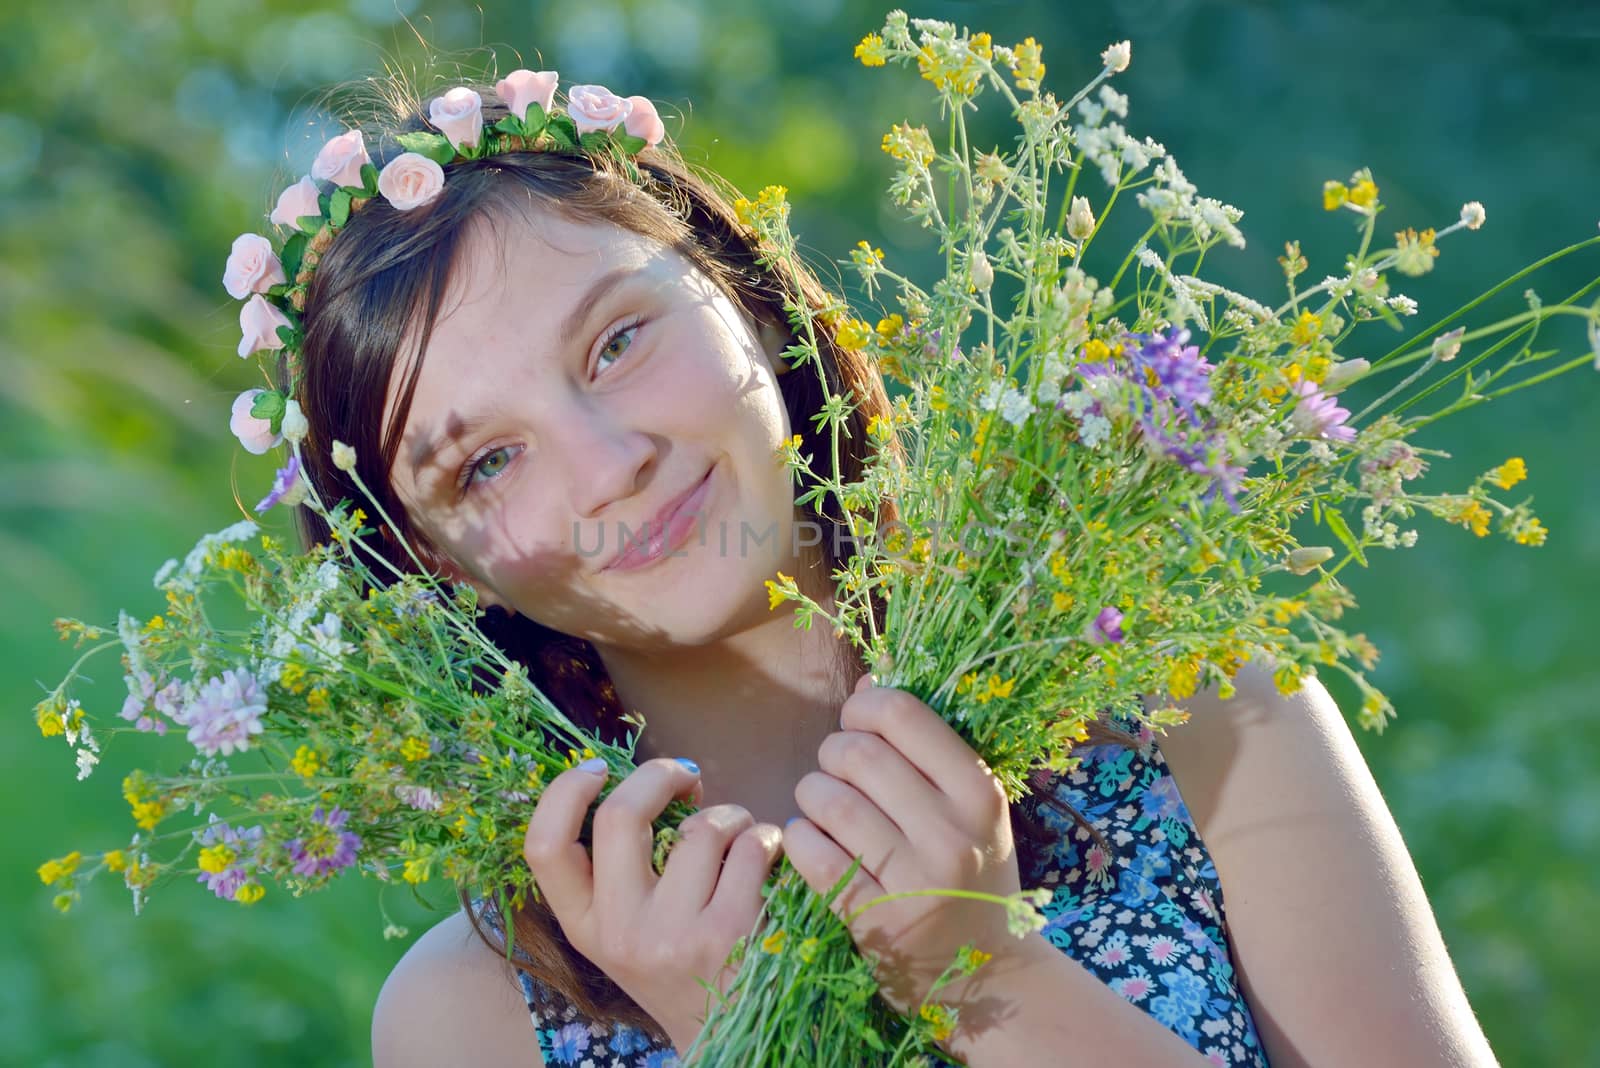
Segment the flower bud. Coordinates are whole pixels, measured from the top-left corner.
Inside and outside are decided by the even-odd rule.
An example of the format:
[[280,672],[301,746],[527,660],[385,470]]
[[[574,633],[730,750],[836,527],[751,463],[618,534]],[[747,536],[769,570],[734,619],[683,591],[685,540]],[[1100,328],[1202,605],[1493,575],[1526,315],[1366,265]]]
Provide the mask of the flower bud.
[[281,433],[286,440],[295,443],[301,442],[309,431],[309,425],[298,402],[289,398],[285,403],[285,409],[280,426]]
[[1370,368],[1369,360],[1357,358],[1338,362],[1328,371],[1322,383],[1322,390],[1329,395],[1335,393],[1364,376]]
[[1482,203],[1475,201],[1464,204],[1461,210],[1460,217],[1461,222],[1470,230],[1476,230],[1482,226],[1486,218],[1486,213]]
[[1334,550],[1325,546],[1295,548],[1288,556],[1287,567],[1295,575],[1305,575],[1334,557]]
[[975,288],[979,291],[987,291],[992,285],[994,278],[994,271],[985,253],[981,250],[977,250],[971,255],[970,266],[971,279]]
[[356,466],[356,451],[350,446],[336,439],[332,446],[332,460],[336,468],[347,473],[353,473]]
[[1131,60],[1131,41],[1125,40],[1107,47],[1101,54],[1102,61],[1106,70],[1112,73],[1121,73],[1127,69]]
[[1080,196],[1073,196],[1067,223],[1067,234],[1075,240],[1082,241],[1093,235],[1096,223],[1088,199]]

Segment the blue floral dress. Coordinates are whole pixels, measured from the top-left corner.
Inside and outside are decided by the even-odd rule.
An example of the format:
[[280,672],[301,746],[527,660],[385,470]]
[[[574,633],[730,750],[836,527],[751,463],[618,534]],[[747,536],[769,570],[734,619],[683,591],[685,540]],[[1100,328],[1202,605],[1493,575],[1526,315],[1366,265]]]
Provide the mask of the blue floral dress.
[[[1120,717],[1111,721],[1139,738],[1137,749],[1113,743],[1081,749],[1080,767],[1052,779],[1022,803],[1032,817],[1054,833],[1055,844],[1041,852],[1031,871],[1021,871],[1023,886],[1051,888],[1043,935],[1113,989],[1185,1040],[1214,1065],[1265,1068],[1267,1062],[1249,1008],[1239,988],[1227,937],[1221,886],[1215,868],[1150,729]],[[667,1068],[678,1063],[673,1049],[653,1045],[645,1033],[627,1026],[612,1027],[580,1016],[571,1004],[524,972],[517,972],[546,1065],[580,1068]],[[1039,792],[1051,793],[1072,806],[1100,831],[1109,851],[1069,815],[1039,798]]]

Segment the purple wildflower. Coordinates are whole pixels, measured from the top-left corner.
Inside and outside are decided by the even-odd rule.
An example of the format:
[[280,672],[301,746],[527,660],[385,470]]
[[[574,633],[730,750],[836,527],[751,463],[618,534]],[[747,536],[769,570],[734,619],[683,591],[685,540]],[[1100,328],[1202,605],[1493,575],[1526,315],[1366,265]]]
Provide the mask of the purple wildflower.
[[1123,613],[1114,607],[1106,605],[1091,623],[1089,631],[1089,639],[1093,644],[1120,643],[1125,639],[1120,626],[1124,618]]
[[436,811],[442,807],[442,802],[435,791],[427,787],[408,784],[403,784],[395,787],[394,792],[398,799],[412,808],[423,811]]
[[1086,378],[1115,374],[1141,388],[1141,412],[1148,415],[1158,408],[1175,407],[1185,413],[1192,424],[1201,422],[1195,406],[1210,403],[1209,374],[1213,368],[1199,353],[1198,346],[1187,345],[1191,332],[1182,328],[1168,336],[1158,333],[1125,335],[1123,345],[1125,363],[1119,364],[1103,361],[1081,364],[1077,371]]
[[250,878],[250,867],[259,863],[259,850],[264,831],[260,825],[241,831],[213,817],[213,821],[199,837],[201,846],[226,845],[235,853],[235,862],[221,872],[200,872],[196,880],[205,885],[220,899],[234,901],[239,890]]
[[176,700],[181,690],[180,684],[175,681],[159,686],[158,681],[146,671],[137,670],[125,677],[129,693],[119,714],[121,718],[133,722],[138,731],[164,735],[167,729],[166,721],[148,713],[152,703],[158,711],[170,717],[174,715]]
[[257,514],[262,513],[279,503],[297,504],[304,499],[305,487],[301,480],[301,463],[299,455],[295,453],[290,455],[287,463],[276,472],[271,492],[254,507]]
[[1355,428],[1344,425],[1352,413],[1338,405],[1332,397],[1324,394],[1315,382],[1303,380],[1294,385],[1293,392],[1299,399],[1289,417],[1291,428],[1298,436],[1338,441],[1348,443],[1354,441],[1356,434]]
[[173,719],[189,728],[187,737],[205,756],[230,755],[236,749],[242,752],[248,750],[250,737],[263,731],[262,717],[267,710],[266,696],[254,677],[245,669],[228,669],[222,676],[210,679],[191,702]]
[[296,874],[310,878],[334,874],[355,864],[362,839],[355,833],[341,830],[349,816],[345,810],[335,807],[325,813],[319,805],[313,812],[311,829],[304,837],[293,839],[286,843],[285,849],[293,863],[293,869]]

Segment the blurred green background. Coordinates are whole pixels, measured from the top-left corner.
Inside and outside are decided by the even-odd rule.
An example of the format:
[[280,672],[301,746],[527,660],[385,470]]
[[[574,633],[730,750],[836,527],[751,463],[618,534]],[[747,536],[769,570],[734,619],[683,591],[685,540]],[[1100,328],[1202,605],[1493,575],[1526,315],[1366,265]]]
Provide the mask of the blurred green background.
[[[170,886],[135,920],[121,890],[99,884],[69,917],[55,914],[33,871],[45,857],[121,844],[128,829],[117,786],[130,750],[115,746],[97,775],[77,784],[67,750],[37,737],[29,709],[71,660],[48,626],[61,613],[109,622],[119,607],[154,613],[150,574],[199,534],[230,522],[270,479],[270,463],[239,452],[227,431],[228,405],[251,371],[234,357],[236,307],[219,283],[234,234],[258,228],[284,178],[302,173],[333,125],[315,106],[318,89],[396,64],[414,69],[484,45],[498,46],[502,68],[538,66],[660,100],[686,155],[750,190],[775,181],[790,187],[797,233],[824,266],[868,235],[892,257],[928,257],[926,237],[890,218],[879,138],[891,121],[935,119],[930,96],[913,73],[860,68],[850,49],[887,9],[840,0],[505,3],[89,0],[51,5],[25,0],[0,9],[0,702],[9,712],[0,749],[0,799],[6,814],[0,899],[0,1062],[32,1065],[365,1064],[371,1003],[406,940],[384,941],[376,883],[356,881],[313,899],[231,907],[190,886]],[[1132,97],[1131,130],[1163,141],[1203,193],[1244,208],[1248,250],[1215,252],[1207,268],[1268,301],[1282,293],[1276,259],[1287,239],[1303,239],[1313,281],[1337,270],[1353,239],[1349,218],[1320,211],[1320,183],[1370,165],[1391,209],[1380,231],[1451,223],[1466,199],[1487,205],[1487,227],[1447,241],[1433,276],[1397,287],[1422,301],[1421,325],[1531,260],[1594,233],[1600,201],[1600,6],[1576,2],[1248,3],[1100,0],[1090,3],[928,3],[910,12],[990,30],[999,44],[1033,35],[1044,44],[1048,84],[1065,95],[1092,75],[1106,43],[1132,37],[1134,65],[1116,84]],[[1596,597],[1600,589],[1600,376],[1584,372],[1436,426],[1423,441],[1455,455],[1436,463],[1423,488],[1446,492],[1513,454],[1525,457],[1549,544],[1532,550],[1421,519],[1418,549],[1374,556],[1370,572],[1347,574],[1363,604],[1352,620],[1386,652],[1376,676],[1401,713],[1386,735],[1359,738],[1408,841],[1471,999],[1505,1064],[1600,1064],[1600,1042],[1583,999],[1600,950],[1600,740]],[[1534,282],[1552,300],[1600,273],[1593,251]],[[415,937],[434,917],[402,893],[381,902]],[[96,691],[102,715],[116,711],[124,690],[107,660]],[[1391,341],[1371,332],[1345,355],[1376,355]],[[1553,335],[1582,352],[1581,330]]]

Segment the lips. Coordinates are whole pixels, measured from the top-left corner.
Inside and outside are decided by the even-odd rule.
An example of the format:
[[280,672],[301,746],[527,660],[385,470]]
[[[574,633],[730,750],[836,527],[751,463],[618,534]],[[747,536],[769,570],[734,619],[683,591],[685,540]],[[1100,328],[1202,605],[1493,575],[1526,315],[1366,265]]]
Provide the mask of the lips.
[[617,555],[603,567],[601,571],[619,571],[636,569],[673,550],[685,541],[696,525],[694,514],[703,504],[715,464],[701,478],[671,499],[650,519],[647,528],[640,530],[618,528],[618,537],[622,544]]

